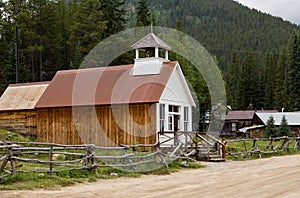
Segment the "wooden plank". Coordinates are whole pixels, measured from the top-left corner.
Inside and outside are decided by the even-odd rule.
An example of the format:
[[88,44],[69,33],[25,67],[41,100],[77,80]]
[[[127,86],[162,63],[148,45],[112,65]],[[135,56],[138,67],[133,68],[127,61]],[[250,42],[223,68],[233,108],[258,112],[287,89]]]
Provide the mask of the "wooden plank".
[[[111,106],[98,106],[95,108],[97,117],[94,116],[92,110],[91,112],[92,107],[84,107],[76,108],[75,118],[73,118],[72,112],[72,108],[60,108],[56,109],[50,108],[46,110],[39,110],[37,134],[39,135],[38,140],[45,141],[68,144],[77,144],[82,141],[80,140],[80,136],[82,136],[83,140],[88,143],[111,144],[108,142],[103,142],[104,137],[100,132],[99,123],[102,128],[106,136],[116,145],[122,144],[151,143],[155,143],[156,115],[155,108],[151,108],[151,104],[135,104],[129,105],[129,109],[124,105],[113,106],[114,110],[114,115]],[[75,124],[76,120],[81,120],[83,124]],[[47,124],[42,122],[46,120]],[[134,120],[137,123],[133,123]]]

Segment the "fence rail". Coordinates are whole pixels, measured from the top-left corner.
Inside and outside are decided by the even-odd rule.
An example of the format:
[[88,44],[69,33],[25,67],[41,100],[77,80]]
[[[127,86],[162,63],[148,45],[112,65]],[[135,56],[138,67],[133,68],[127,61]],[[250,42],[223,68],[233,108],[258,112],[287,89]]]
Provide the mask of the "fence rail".
[[[139,171],[140,166],[146,166],[152,163],[158,164],[161,166],[168,167],[168,156],[160,151],[157,144],[145,145],[140,144],[136,145],[122,145],[118,147],[106,147],[96,146],[92,144],[80,145],[68,145],[34,142],[0,142],[0,180],[12,174],[15,174],[19,172],[46,172],[51,173],[69,170],[75,170],[88,169],[97,171],[96,167],[112,167],[123,168],[129,171]],[[26,169],[19,163],[25,163],[29,164]],[[145,151],[148,150],[148,152],[136,152],[136,150],[141,150]]]
[[[282,136],[284,137],[268,138],[264,138],[244,139],[240,139],[226,140],[225,145],[226,143],[226,149],[227,155],[234,156],[232,157],[237,158],[240,156],[244,156],[256,154],[261,158],[261,154],[272,154],[285,151],[295,150],[295,151],[299,150],[300,146],[300,137],[292,137]],[[250,142],[251,143],[251,147],[249,147]]]

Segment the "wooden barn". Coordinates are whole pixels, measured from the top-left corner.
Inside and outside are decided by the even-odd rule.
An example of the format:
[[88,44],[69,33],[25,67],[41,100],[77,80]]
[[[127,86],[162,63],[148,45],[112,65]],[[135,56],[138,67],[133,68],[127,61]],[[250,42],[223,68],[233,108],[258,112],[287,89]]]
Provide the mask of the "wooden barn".
[[[65,144],[74,144],[91,143],[104,146],[113,146],[123,144],[129,145],[138,144],[152,144],[157,142],[158,138],[158,131],[192,131],[192,108],[195,104],[188,86],[178,62],[168,60],[168,51],[171,48],[163,41],[154,34],[150,33],[132,46],[136,53],[136,58],[134,64],[99,68],[61,71],[57,72],[53,79],[44,93],[36,105],[37,117],[37,141],[53,142]],[[159,56],[164,53],[164,58]],[[139,56],[144,53],[144,57]]]
[[35,106],[38,101],[48,86],[49,82],[42,82],[38,83],[34,83],[14,84],[9,85],[3,94],[0,99],[0,128],[4,128],[10,130],[29,135],[36,135],[37,128],[36,127],[36,115]]

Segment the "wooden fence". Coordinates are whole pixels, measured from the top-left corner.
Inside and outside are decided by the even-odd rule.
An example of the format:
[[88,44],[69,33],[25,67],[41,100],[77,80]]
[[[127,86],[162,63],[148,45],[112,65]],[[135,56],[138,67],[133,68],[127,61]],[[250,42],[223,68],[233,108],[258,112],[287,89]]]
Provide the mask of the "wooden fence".
[[80,170],[85,169],[97,171],[97,167],[111,167],[120,168],[126,171],[146,171],[152,168],[161,167],[168,167],[168,163],[171,159],[165,154],[160,151],[157,144],[141,145],[122,145],[119,147],[102,147],[91,144],[81,145],[68,145],[34,142],[0,142],[0,180],[12,174],[15,174],[19,172],[46,172],[50,173],[59,172],[67,170]]
[[[244,139],[240,139],[226,140],[226,154],[235,157],[233,158],[237,158],[240,156],[244,156],[256,154],[261,158],[261,154],[273,154],[286,151],[287,152],[293,150],[297,151],[300,147],[300,137],[291,137],[283,136],[285,137],[268,138],[264,138]],[[251,143],[251,147],[249,147],[250,142]]]

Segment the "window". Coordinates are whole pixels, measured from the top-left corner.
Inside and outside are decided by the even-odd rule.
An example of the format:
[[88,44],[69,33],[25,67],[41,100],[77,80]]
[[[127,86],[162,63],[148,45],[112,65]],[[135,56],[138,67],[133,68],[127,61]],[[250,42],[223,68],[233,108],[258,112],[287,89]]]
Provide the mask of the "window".
[[189,111],[188,107],[184,107],[184,131],[188,131],[189,121]]
[[172,115],[168,116],[168,129],[169,131],[173,131],[173,120],[174,120]]
[[179,113],[179,106],[171,105],[169,105],[169,112],[178,113]]
[[164,131],[165,117],[165,104],[160,104],[159,106],[159,110],[160,114],[159,117],[159,121],[160,125],[159,123],[160,131]]
[[237,130],[236,127],[236,123],[232,123],[231,130],[232,131],[236,131]]

